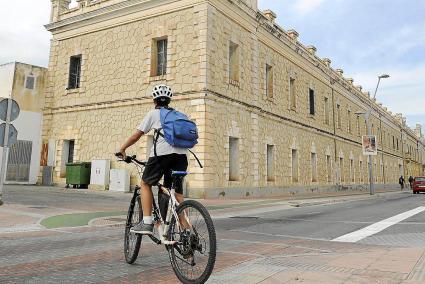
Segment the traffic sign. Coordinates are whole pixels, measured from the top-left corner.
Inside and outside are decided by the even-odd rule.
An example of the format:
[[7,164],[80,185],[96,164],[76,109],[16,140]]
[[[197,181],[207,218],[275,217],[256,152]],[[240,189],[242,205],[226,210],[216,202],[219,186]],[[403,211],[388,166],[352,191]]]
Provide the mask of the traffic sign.
[[[6,147],[10,147],[17,142],[17,138],[18,132],[16,128],[11,124],[9,126],[9,130],[8,141]],[[4,147],[4,137],[6,129],[6,123],[2,123],[0,126],[0,147]]]
[[[5,98],[0,101],[0,120],[6,121],[7,117],[8,101],[10,99]],[[20,111],[20,108],[18,104],[15,100],[11,99],[12,103],[10,118],[10,121],[14,121],[19,115]]]

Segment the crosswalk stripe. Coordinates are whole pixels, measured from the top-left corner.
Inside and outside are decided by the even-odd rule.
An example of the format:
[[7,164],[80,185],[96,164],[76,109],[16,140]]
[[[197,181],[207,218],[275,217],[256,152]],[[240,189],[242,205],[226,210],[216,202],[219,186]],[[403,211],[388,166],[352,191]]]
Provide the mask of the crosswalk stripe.
[[392,226],[402,221],[422,212],[425,211],[425,205],[420,207],[416,208],[402,213],[381,221],[361,229],[339,237],[332,240],[336,242],[349,242],[354,243],[359,241],[367,237],[371,236],[380,232],[391,226]]

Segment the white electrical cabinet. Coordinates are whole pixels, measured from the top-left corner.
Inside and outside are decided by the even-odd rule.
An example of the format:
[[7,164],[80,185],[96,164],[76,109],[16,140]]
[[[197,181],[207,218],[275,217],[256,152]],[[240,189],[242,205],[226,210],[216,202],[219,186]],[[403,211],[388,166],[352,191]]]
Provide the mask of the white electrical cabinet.
[[113,169],[111,170],[110,171],[110,182],[109,189],[110,191],[123,192],[129,192],[130,190],[130,175],[128,170],[122,169]]
[[96,187],[104,190],[108,188],[110,177],[109,178],[110,172],[110,160],[106,160],[94,159],[96,160],[92,160],[91,167],[90,187]]

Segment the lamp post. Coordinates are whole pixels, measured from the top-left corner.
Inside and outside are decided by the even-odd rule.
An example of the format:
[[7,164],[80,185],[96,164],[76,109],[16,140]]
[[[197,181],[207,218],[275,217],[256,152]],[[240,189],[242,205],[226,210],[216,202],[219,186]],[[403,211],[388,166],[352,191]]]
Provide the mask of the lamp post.
[[[381,79],[385,79],[391,77],[387,74],[383,74],[383,75],[378,76],[378,81],[374,94],[373,98],[369,101],[369,106],[368,110],[365,111],[367,112],[358,112],[355,114],[362,115],[366,118],[365,119],[367,128],[367,135],[372,135],[371,123],[370,119],[373,108],[373,101],[375,101],[377,92],[380,82]],[[369,154],[369,161],[368,165],[369,169],[369,183],[370,195],[374,195],[375,193],[374,185],[373,164],[373,156]]]

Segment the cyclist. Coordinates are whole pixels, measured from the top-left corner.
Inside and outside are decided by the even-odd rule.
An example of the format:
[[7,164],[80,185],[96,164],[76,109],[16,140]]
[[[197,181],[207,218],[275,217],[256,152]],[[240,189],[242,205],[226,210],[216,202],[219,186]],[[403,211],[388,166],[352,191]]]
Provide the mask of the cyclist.
[[[147,235],[153,235],[152,201],[153,202],[152,186],[157,184],[164,175],[164,186],[170,189],[172,181],[171,171],[186,171],[188,166],[187,153],[187,149],[174,147],[167,142],[162,135],[156,135],[156,149],[152,148],[142,178],[141,187],[141,191],[143,214],[143,220],[138,224],[133,227],[130,231],[136,233]],[[160,109],[169,107],[173,94],[170,87],[166,85],[158,85],[153,88],[152,95],[155,108],[146,115],[134,134],[124,143],[119,151],[124,159],[126,156],[126,149],[134,144],[144,135],[148,133],[153,129],[161,132]],[[183,186],[180,182],[176,187],[176,198],[179,203],[184,202],[183,193]]]

